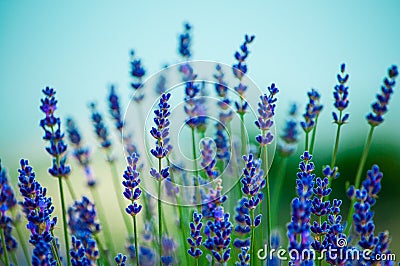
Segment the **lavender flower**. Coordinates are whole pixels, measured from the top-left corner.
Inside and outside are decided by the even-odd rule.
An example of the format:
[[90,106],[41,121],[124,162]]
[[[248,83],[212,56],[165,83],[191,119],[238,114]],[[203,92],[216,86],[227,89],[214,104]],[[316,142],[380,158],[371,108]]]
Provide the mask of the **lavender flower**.
[[[371,263],[377,262],[375,257],[378,255],[387,254],[391,253],[389,249],[389,239],[387,233],[382,233],[377,236],[375,234],[375,225],[373,220],[374,214],[372,207],[376,202],[377,195],[381,189],[381,181],[383,174],[377,165],[373,165],[372,169],[368,171],[366,179],[364,180],[360,189],[355,189],[352,185],[349,189],[348,193],[351,197],[355,197],[356,201],[354,205],[355,212],[353,215],[354,228],[356,233],[359,238],[358,245],[363,249],[373,250],[370,262]],[[386,265],[394,265],[389,260]]]
[[101,147],[107,150],[111,148],[111,141],[109,138],[109,133],[107,128],[103,120],[103,116],[101,115],[97,109],[97,105],[93,102],[89,104],[91,111],[91,119],[94,127],[95,133],[100,142]]
[[139,265],[148,265],[150,266],[155,265],[156,260],[155,259],[155,255],[153,249],[147,247],[141,246],[139,250]]
[[248,246],[240,248],[242,249],[238,256],[239,260],[239,262],[236,262],[236,266],[250,266],[250,261],[249,246]]
[[339,112],[339,116],[336,112],[332,112],[333,118],[335,123],[339,125],[346,123],[349,117],[349,113],[345,114],[342,118],[342,112],[347,108],[349,103],[348,96],[348,88],[346,84],[349,78],[349,74],[345,74],[345,64],[343,63],[340,68],[340,72],[341,73],[337,74],[337,79],[339,84],[335,85],[333,94],[335,102],[334,101],[334,106]]
[[142,205],[137,203],[142,192],[139,186],[141,181],[139,177],[140,173],[137,170],[137,164],[139,159],[138,155],[134,153],[131,156],[127,157],[128,165],[125,171],[123,176],[124,180],[122,183],[125,188],[123,194],[125,198],[131,201],[131,202],[126,209],[127,214],[133,216],[137,215],[142,209]]
[[372,107],[372,112],[367,115],[366,118],[369,124],[374,127],[380,125],[384,121],[383,116],[387,111],[387,106],[389,102],[390,98],[393,93],[393,89],[395,85],[395,80],[398,75],[398,71],[397,66],[393,65],[388,70],[388,77],[384,77],[383,84],[381,87],[381,94],[376,94],[377,101],[371,105]]
[[112,85],[110,89],[108,100],[109,106],[109,112],[115,124],[115,127],[117,130],[122,139],[122,142],[128,154],[131,154],[138,151],[132,140],[132,135],[122,131],[125,129],[125,124],[122,117],[120,104],[118,96],[116,93],[116,88]]
[[215,211],[214,221],[208,220],[206,225],[204,229],[204,233],[207,238],[203,244],[207,249],[211,251],[213,256],[216,261],[220,263],[224,263],[228,261],[230,257],[230,250],[229,246],[231,241],[230,235],[232,231],[232,225],[229,221],[229,213],[224,213],[223,207],[219,206]]
[[131,60],[130,64],[131,66],[131,70],[130,74],[133,80],[131,83],[131,86],[135,93],[132,98],[135,102],[139,103],[143,100],[144,96],[144,93],[142,92],[143,88],[143,78],[146,72],[142,65],[141,60],[136,58],[134,50],[131,50]]
[[177,247],[174,239],[170,237],[164,236],[163,235],[162,242],[162,243],[164,254],[161,258],[163,265],[170,265],[174,264],[175,260],[173,255]]
[[[235,229],[235,231],[241,235],[247,235],[251,231],[253,235],[253,230],[259,226],[261,222],[262,214],[258,214],[253,220],[250,213],[254,211],[263,199],[262,189],[265,187],[266,183],[263,170],[261,168],[261,159],[254,160],[254,155],[250,154],[242,157],[245,162],[245,167],[243,170],[243,176],[241,180],[242,186],[241,190],[244,196],[240,201],[238,207],[236,208],[237,212],[235,219],[238,223]],[[237,238],[234,242],[234,246],[238,248],[243,248],[254,244],[249,241],[249,239],[243,239]]]
[[66,131],[68,135],[69,140],[72,145],[74,158],[76,159],[78,163],[84,170],[87,181],[87,185],[90,187],[96,186],[96,180],[93,173],[92,169],[90,166],[90,152],[88,147],[82,145],[82,138],[78,128],[72,118],[68,118],[66,122],[67,127]]
[[240,95],[241,102],[234,102],[238,113],[244,115],[249,104],[245,100],[245,94],[247,87],[242,83],[242,79],[247,72],[246,60],[249,54],[248,45],[254,41],[255,36],[250,36],[246,34],[245,39],[243,43],[240,47],[240,50],[235,52],[235,59],[238,61],[232,67],[233,73],[235,77],[239,80],[239,84],[235,87],[234,86],[235,91]]
[[186,238],[191,248],[187,251],[189,255],[190,255],[195,258],[199,258],[202,254],[203,253],[199,247],[201,246],[202,242],[202,238],[201,231],[203,224],[201,221],[202,219],[202,215],[197,213],[198,212],[194,212],[193,215],[193,220],[190,224],[190,228],[191,232],[190,234],[190,238]]
[[300,124],[303,129],[307,134],[309,132],[314,128],[315,124],[315,120],[321,111],[323,107],[323,106],[320,102],[320,94],[314,89],[311,90],[311,91],[307,93],[309,100],[308,104],[306,105],[305,112],[303,115],[304,119]]
[[274,96],[280,91],[273,82],[269,88],[268,86],[269,95],[265,94],[260,97],[260,101],[258,104],[258,110],[259,116],[255,123],[257,127],[261,130],[262,134],[260,134],[256,137],[256,141],[258,142],[260,146],[265,146],[271,143],[274,137],[270,130],[274,123],[273,119],[275,112],[275,107],[276,107],[275,103],[277,100]]
[[[158,79],[157,82],[155,89],[156,89],[156,93],[159,95],[161,95],[167,91],[167,77],[166,79],[165,75],[161,74]],[[167,71],[168,65],[164,66],[164,70],[162,71]]]
[[281,140],[278,144],[278,150],[279,154],[283,157],[287,157],[291,155],[295,152],[296,148],[296,145],[298,141],[298,127],[296,118],[297,112],[297,106],[296,104],[292,104],[289,111],[289,115],[285,125],[283,132],[284,133],[280,136]]
[[46,196],[47,189],[42,187],[35,179],[35,174],[32,169],[27,160],[21,159],[20,164],[21,168],[18,170],[19,174],[18,180],[19,180],[18,186],[23,199],[21,205],[24,213],[28,221],[27,227],[31,232],[30,240],[29,241],[34,247],[32,259],[32,265],[52,265],[56,262],[51,249],[51,244],[54,239],[51,233],[57,222],[57,217],[51,218],[51,216],[54,210],[51,199]]
[[65,153],[67,149],[67,145],[63,141],[64,135],[61,130],[61,122],[60,118],[56,117],[54,113],[57,108],[57,101],[55,97],[56,92],[53,88],[47,87],[42,91],[45,97],[41,99],[41,104],[40,108],[45,115],[45,116],[40,122],[40,126],[44,129],[44,134],[43,139],[49,142],[50,146],[46,147],[46,151],[53,157],[53,163],[52,168],[48,169],[50,174],[55,177],[62,177],[66,178],[70,173],[70,167],[66,165],[66,158]]
[[100,233],[101,227],[96,218],[97,214],[96,211],[95,206],[87,197],[83,196],[81,201],[75,201],[73,206],[69,207],[68,211],[69,221],[68,225],[69,225],[71,232],[75,236],[86,244],[87,240],[91,239],[94,235]]
[[206,192],[203,188],[201,191],[201,196],[203,204],[201,205],[202,211],[204,218],[209,219],[213,219],[215,215],[215,211],[217,210],[218,206],[220,206],[227,200],[227,196],[222,194],[222,181],[221,179],[217,179],[214,183],[215,183],[215,189],[211,188],[207,191]]
[[70,251],[71,258],[71,262],[73,266],[82,266],[91,265],[89,261],[87,259],[85,255],[85,249],[81,241],[74,236],[72,236],[72,247]]
[[[188,120],[187,118],[186,123],[191,129],[196,129],[200,132],[205,132],[206,128],[206,110],[204,104],[201,102],[201,98],[198,98],[200,91],[199,85],[195,84],[194,80],[190,80],[186,82],[185,89],[185,96],[184,100],[185,102],[184,111],[188,116]],[[196,75],[192,76],[195,80]]]
[[218,172],[215,168],[216,164],[216,161],[214,157],[214,152],[211,146],[212,146],[212,141],[211,139],[207,139],[202,141],[203,148],[201,152],[202,158],[201,166],[202,166],[207,176],[211,181],[218,177],[219,173]]
[[[312,209],[311,197],[313,193],[314,182],[315,174],[313,174],[314,169],[314,165],[311,161],[312,155],[305,151],[300,157],[302,161],[300,162],[299,167],[300,171],[297,173],[296,186],[297,197],[292,200],[291,207],[292,207],[291,214],[291,220],[287,227],[288,231],[287,234],[289,241],[289,252],[294,249],[298,252],[294,254],[302,254],[302,250],[309,250],[311,246],[312,241],[310,227],[311,207]],[[296,257],[291,259],[291,263],[295,265],[307,265],[309,262],[308,258]]]
[[154,111],[155,116],[154,121],[157,127],[152,127],[150,132],[153,138],[156,139],[156,147],[150,150],[153,156],[160,159],[165,157],[169,154],[173,147],[169,143],[169,128],[170,122],[168,118],[170,115],[168,100],[170,99],[171,93],[162,94],[158,105],[158,109]]
[[1,243],[0,248],[0,255],[4,255],[4,247],[8,251],[15,251],[18,245],[16,241],[12,235],[12,226],[13,222],[12,218],[8,215],[8,211],[11,211],[16,205],[16,201],[13,190],[9,184],[6,172],[2,167],[0,160],[0,210],[1,214],[0,219],[0,229],[3,230],[4,235],[5,247]]
[[185,23],[184,26],[184,31],[181,35],[180,33],[179,40],[178,51],[181,56],[186,59],[188,59],[191,55],[191,50],[190,52],[191,44],[191,31],[192,27],[189,23]]
[[120,253],[115,257],[115,261],[118,266],[125,266],[126,264],[127,257],[124,255]]

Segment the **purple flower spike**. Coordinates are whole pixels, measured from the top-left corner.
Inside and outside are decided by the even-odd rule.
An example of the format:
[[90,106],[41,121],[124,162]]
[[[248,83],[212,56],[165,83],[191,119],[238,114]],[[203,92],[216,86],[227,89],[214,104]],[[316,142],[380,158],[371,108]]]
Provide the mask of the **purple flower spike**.
[[220,205],[215,212],[215,216],[213,221],[211,220],[207,221],[204,232],[207,238],[203,244],[208,250],[210,250],[215,260],[221,263],[227,262],[230,257],[230,250],[229,246],[231,241],[230,235],[232,231],[232,225],[229,221],[229,213],[224,213],[223,209]]
[[156,127],[152,127],[150,133],[155,140],[156,138],[156,147],[150,150],[153,156],[160,159],[166,157],[172,149],[172,147],[169,143],[169,128],[170,122],[168,118],[170,115],[168,100],[170,99],[171,93],[162,94],[158,105],[158,109],[155,110],[154,113],[156,116],[154,120]]
[[75,122],[72,118],[68,118],[66,121],[67,128],[66,131],[73,150],[73,156],[77,161],[79,165],[83,168],[86,176],[88,186],[91,187],[96,185],[96,180],[93,173],[92,169],[90,166],[90,152],[88,147],[82,145],[82,138],[78,128]]
[[[292,200],[291,207],[292,207],[291,214],[292,217],[290,222],[287,226],[288,231],[287,233],[289,241],[288,251],[295,250],[299,253],[296,254],[302,254],[302,250],[310,250],[312,241],[310,228],[311,206],[311,199],[315,175],[312,173],[314,169],[314,164],[309,161],[313,158],[308,152],[304,152],[300,158],[302,160],[299,165],[300,170],[297,174],[296,185],[297,197]],[[295,265],[304,265],[300,263],[307,263],[310,261],[306,258],[297,257],[290,260]]]
[[283,131],[284,133],[280,136],[281,140],[278,144],[278,151],[282,157],[287,157],[293,154],[296,150],[296,145],[298,141],[298,123],[296,118],[297,114],[297,106],[296,104],[292,104],[289,111],[289,116],[286,122],[286,123],[285,127]]
[[139,186],[141,181],[139,177],[140,173],[137,171],[137,167],[139,158],[137,154],[133,153],[131,156],[127,157],[128,164],[126,169],[123,175],[124,180],[122,183],[125,188],[123,194],[126,199],[130,200],[131,204],[126,208],[127,215],[135,216],[141,211],[142,207],[141,205],[137,203],[140,197],[142,192]]
[[273,82],[269,88],[268,86],[269,95],[265,94],[260,97],[260,101],[258,104],[258,110],[259,116],[255,123],[257,127],[261,130],[262,134],[260,134],[256,137],[256,141],[261,145],[259,146],[265,146],[269,144],[273,141],[274,137],[270,131],[274,123],[272,118],[274,117],[276,104],[274,103],[278,100],[274,96],[280,91]]
[[348,95],[348,88],[346,84],[349,78],[349,74],[345,74],[345,64],[343,63],[340,68],[340,72],[337,76],[338,83],[339,84],[335,85],[333,94],[335,102],[334,101],[334,106],[339,112],[340,110],[340,114],[339,116],[336,112],[332,112],[333,118],[335,123],[339,125],[346,123],[349,117],[349,114],[345,114],[341,117],[341,112],[342,112],[347,108],[349,104]]
[[50,174],[55,177],[62,177],[67,178],[70,173],[70,167],[66,165],[66,157],[65,153],[67,149],[67,145],[64,142],[64,135],[61,130],[61,122],[60,118],[55,116],[55,111],[57,108],[57,101],[55,97],[56,92],[53,88],[47,87],[42,91],[45,97],[41,99],[41,104],[40,108],[45,115],[45,116],[40,122],[40,126],[44,129],[44,134],[43,139],[49,142],[50,146],[46,147],[46,151],[53,157],[53,164],[49,171]]
[[388,77],[384,77],[383,84],[381,87],[381,94],[376,94],[377,101],[372,104],[372,112],[367,115],[366,118],[368,122],[371,126],[378,126],[384,121],[383,116],[388,110],[387,106],[390,100],[390,98],[393,93],[393,89],[396,83],[395,80],[398,75],[398,71],[397,66],[394,65],[389,68],[388,73]]
[[103,117],[99,112],[95,103],[91,102],[89,106],[91,110],[91,118],[94,128],[95,133],[100,142],[101,147],[105,149],[110,149],[112,144],[110,139],[109,138],[109,133],[107,128],[103,120]]
[[136,58],[135,53],[132,49],[131,54],[131,63],[130,61],[131,69],[130,74],[132,78],[131,86],[135,93],[132,98],[135,102],[139,103],[143,100],[144,96],[143,89],[143,78],[146,72],[142,65],[141,60]]
[[309,101],[307,105],[306,106],[304,115],[303,113],[304,120],[300,124],[303,129],[305,132],[309,132],[314,128],[315,124],[315,119],[323,109],[323,105],[321,104],[320,103],[320,94],[314,89],[313,89],[306,95],[308,95]]
[[124,266],[126,265],[127,257],[124,255],[120,253],[114,258],[114,259],[117,265],[120,266]]
[[239,84],[234,88],[241,98],[241,102],[235,102],[236,109],[238,114],[244,115],[249,104],[245,100],[245,94],[247,87],[242,82],[243,77],[247,73],[248,69],[246,64],[246,60],[250,52],[249,53],[248,45],[254,41],[255,36],[250,36],[246,34],[245,39],[243,43],[240,47],[240,50],[235,52],[234,56],[238,63],[233,64],[232,68],[234,76],[239,80]]
[[57,222],[57,217],[51,218],[54,208],[50,197],[46,197],[47,189],[43,187],[36,181],[35,174],[32,167],[29,164],[27,160],[21,159],[18,180],[19,181],[18,186],[23,199],[21,203],[22,209],[28,221],[27,228],[30,230],[31,234],[29,242],[34,246],[32,261],[32,265],[54,265],[56,260],[52,257],[51,244],[54,238],[51,232],[55,227]]
[[192,27],[189,23],[185,23],[184,26],[184,32],[180,34],[179,39],[178,51],[181,56],[186,59],[190,58],[191,56],[191,50],[190,52],[191,44],[191,33]]

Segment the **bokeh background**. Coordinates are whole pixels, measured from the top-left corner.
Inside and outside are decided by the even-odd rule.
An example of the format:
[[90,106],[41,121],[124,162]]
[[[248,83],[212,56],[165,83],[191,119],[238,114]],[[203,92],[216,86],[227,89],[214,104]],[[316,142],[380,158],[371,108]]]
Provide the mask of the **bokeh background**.
[[[38,178],[43,185],[48,186],[57,206],[56,181],[46,173],[51,161],[43,149],[42,132],[38,125],[42,115],[39,109],[42,88],[47,85],[56,87],[59,104],[58,114],[63,117],[70,115],[75,117],[92,149],[96,171],[101,179],[102,196],[107,200],[106,206],[111,209],[115,204],[112,191],[108,191],[107,168],[102,164],[103,157],[92,132],[87,105],[90,100],[96,100],[103,111],[107,108],[105,100],[110,83],[117,84],[124,106],[129,102],[129,51],[133,48],[141,58],[149,74],[156,72],[164,65],[180,62],[177,52],[177,39],[185,20],[193,24],[193,59],[210,60],[230,64],[234,62],[233,55],[245,33],[257,35],[248,61],[250,77],[262,88],[274,81],[280,89],[279,102],[276,119],[278,129],[282,127],[290,102],[299,102],[301,112],[306,101],[306,91],[313,87],[320,91],[325,108],[321,115],[314,157],[318,170],[330,161],[336,127],[331,123],[332,91],[340,64],[345,61],[350,78],[350,123],[344,127],[337,161],[342,175],[334,184],[334,196],[343,197],[345,181],[353,181],[368,129],[365,119],[388,67],[400,63],[400,1],[366,1],[261,1],[203,1],[199,3],[183,1],[67,1],[0,1],[0,158],[16,185],[19,158],[28,158],[36,169]],[[379,199],[374,208],[377,231],[387,230],[391,231],[393,251],[400,257],[400,225],[399,203],[400,141],[398,137],[400,108],[400,97],[396,90],[383,125],[376,130],[366,165],[369,169],[373,163],[378,163],[384,173],[383,186]],[[288,163],[287,184],[279,215],[283,227],[289,220],[289,203],[294,194],[294,181],[300,147]],[[79,192],[85,193],[83,174],[77,169],[71,177]],[[115,147],[115,153],[123,157],[122,148]],[[124,232],[118,230],[115,235],[121,238],[122,245]],[[345,199],[343,211],[347,211],[348,201]],[[122,159],[119,167],[121,174],[124,167]],[[303,134],[299,146],[303,147]],[[274,163],[272,173],[277,170]],[[77,168],[71,159],[71,166]]]

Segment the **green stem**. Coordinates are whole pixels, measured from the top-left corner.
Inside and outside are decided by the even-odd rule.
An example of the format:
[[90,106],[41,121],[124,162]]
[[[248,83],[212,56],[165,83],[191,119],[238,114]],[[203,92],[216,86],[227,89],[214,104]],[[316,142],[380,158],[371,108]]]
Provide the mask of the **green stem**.
[[314,147],[316,136],[317,127],[318,123],[318,119],[319,115],[317,115],[315,121],[315,125],[312,133],[312,137],[310,147],[310,154],[313,154]]
[[66,217],[67,212],[66,209],[65,197],[64,194],[62,181],[62,177],[58,177],[58,181],[60,194],[62,211],[63,228],[64,234],[64,238],[66,250],[67,262],[69,266],[71,266],[70,255],[69,251],[70,249],[69,242],[68,229],[68,225]]
[[309,132],[304,133],[306,134],[305,143],[305,151],[306,151],[310,150],[308,148],[309,144],[308,146],[309,142]]
[[122,215],[125,225],[126,228],[129,235],[130,236],[132,236],[133,232],[132,228],[130,225],[129,217],[126,215],[124,215],[125,206],[124,205],[123,199],[121,193],[122,193],[122,189],[120,188],[118,174],[114,160],[111,158],[109,154],[107,154],[107,161],[109,165],[111,171],[113,184],[119,207],[121,215]]
[[245,114],[241,113],[238,115],[240,116],[241,124],[241,151],[242,155],[246,155],[247,153],[247,147],[246,132],[244,117],[244,115]]
[[[158,182],[158,198],[157,196],[158,204],[158,226],[159,230],[158,231],[159,249],[159,265],[162,266],[162,260],[161,262],[162,252],[162,217],[161,198],[161,176]],[[160,174],[161,172],[161,158],[159,158],[159,167],[158,169]]]
[[22,233],[20,225],[20,222],[16,221],[17,217],[16,210],[16,208],[11,209],[13,220],[16,222],[14,223],[17,234],[19,240],[19,244],[21,245],[24,255],[27,266],[28,265],[30,264],[30,258],[27,246],[26,245],[26,241]]
[[72,199],[75,201],[77,199],[76,194],[74,190],[71,182],[69,178],[64,179],[66,180],[66,183]]
[[135,250],[136,265],[139,266],[139,261],[138,250],[139,246],[138,248],[138,243],[137,238],[138,240],[137,233],[137,227],[136,216],[133,216],[134,233]]
[[339,146],[339,141],[341,129],[341,127],[343,124],[341,123],[342,117],[342,111],[340,111],[339,114],[339,123],[337,129],[335,142],[334,151],[332,156],[331,167],[332,169],[335,166],[337,155],[338,150]]
[[192,145],[192,149],[194,165],[195,175],[196,175],[195,180],[195,195],[196,201],[198,208],[199,213],[201,210],[201,196],[199,186],[199,177],[197,161],[197,156],[195,138],[195,131],[193,127],[191,130]]
[[104,258],[104,261],[106,265],[110,265],[108,258],[107,253],[99,238],[97,234],[94,234],[94,238],[98,246],[103,258]]
[[[53,240],[51,242],[51,248],[52,254],[56,261],[57,266],[61,266],[61,261],[57,245],[54,237],[54,233],[52,229],[51,232],[52,237],[53,235]],[[67,252],[69,252],[68,250]]]
[[6,246],[4,230],[4,228],[2,228],[1,231],[1,239],[4,255],[5,261],[5,265],[8,266],[10,265],[9,260],[8,252]]
[[[375,126],[371,126],[370,129],[364,149],[362,155],[357,172],[355,180],[355,189],[359,189],[360,184],[361,180],[361,176],[364,168],[371,143]],[[349,235],[353,217],[352,217],[354,213],[354,207],[355,199],[354,196],[351,202],[350,207],[348,214],[346,229],[346,235]]]
[[[267,208],[266,212],[267,216],[267,250],[269,253],[270,247],[270,239],[272,228],[271,206],[271,201],[270,186],[268,170],[268,153],[267,146],[264,146],[262,150],[262,161],[263,165],[264,175],[266,182],[266,194]],[[262,230],[261,235],[264,239],[263,231]],[[261,231],[262,229],[262,227],[261,226]]]
[[90,191],[93,197],[95,204],[97,208],[97,212],[99,216],[100,221],[102,225],[105,240],[108,245],[110,250],[111,256],[115,256],[115,248],[114,244],[109,225],[108,224],[107,219],[105,215],[104,209],[99,196],[98,192],[95,187],[91,186]]
[[284,182],[286,174],[286,170],[287,162],[288,162],[287,157],[282,157],[280,163],[278,172],[275,183],[274,190],[274,196],[272,197],[274,200],[272,203],[272,210],[275,215],[273,217],[273,223],[271,223],[275,226],[278,226],[278,220],[279,206],[282,189]]
[[[254,237],[254,224],[252,224],[251,227],[251,240],[250,259],[250,266],[255,265],[254,254],[254,248],[255,244]],[[252,223],[254,223],[254,209],[251,210],[251,215]]]
[[[183,212],[184,211],[181,205],[180,198],[180,196],[176,194],[175,193],[176,203],[178,208],[179,216],[179,227],[181,234],[182,241],[184,245],[184,249],[183,251],[185,255],[186,260],[186,264],[189,264],[189,255],[187,252],[188,248],[188,244],[185,235],[185,224],[184,220],[185,218]],[[174,176],[173,171],[170,171],[171,180],[175,185],[175,180]],[[170,168],[171,170],[171,165],[170,161],[168,157],[166,157],[167,161],[167,164]],[[198,260],[196,260],[197,262],[198,264]]]
[[11,256],[14,264],[14,266],[18,266],[18,262],[16,256],[16,251],[12,251],[14,252],[11,252]]

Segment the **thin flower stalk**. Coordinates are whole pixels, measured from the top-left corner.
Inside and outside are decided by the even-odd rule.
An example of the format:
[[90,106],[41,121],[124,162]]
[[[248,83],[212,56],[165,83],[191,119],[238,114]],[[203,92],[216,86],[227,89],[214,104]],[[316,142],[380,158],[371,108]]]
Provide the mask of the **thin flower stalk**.
[[[49,168],[48,172],[54,177],[58,178],[58,183],[61,201],[64,236],[65,245],[67,252],[68,265],[70,265],[69,244],[69,240],[66,216],[65,217],[66,209],[66,205],[63,186],[63,179],[68,181],[68,176],[70,173],[70,167],[66,165],[66,160],[67,158],[65,154],[67,147],[63,140],[64,134],[61,130],[61,119],[54,114],[57,108],[57,101],[55,97],[56,92],[53,88],[47,87],[42,91],[45,97],[41,99],[41,104],[40,109],[46,116],[40,121],[40,125],[44,131],[43,139],[49,142],[50,146],[46,147],[46,151],[53,157],[53,163],[52,168]],[[68,186],[72,197],[75,198],[75,194],[73,191],[72,186]]]
[[[366,142],[359,165],[357,171],[355,179],[355,188],[359,190],[361,179],[361,177],[366,161],[371,144],[374,131],[375,127],[376,127],[383,123],[384,120],[383,115],[388,111],[387,107],[391,97],[393,93],[393,89],[396,83],[396,79],[398,75],[398,70],[397,66],[393,65],[388,70],[388,76],[384,78],[383,83],[381,87],[381,93],[376,95],[377,101],[371,105],[372,111],[366,117],[367,120],[370,126],[370,128]],[[357,199],[353,198],[351,203],[349,213],[348,211],[346,234],[349,235],[351,228],[352,215],[354,214],[354,208],[353,206],[356,200]]]

